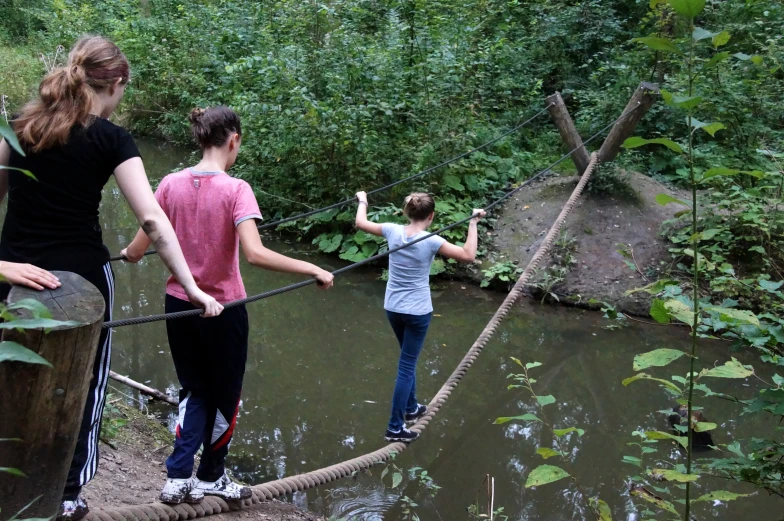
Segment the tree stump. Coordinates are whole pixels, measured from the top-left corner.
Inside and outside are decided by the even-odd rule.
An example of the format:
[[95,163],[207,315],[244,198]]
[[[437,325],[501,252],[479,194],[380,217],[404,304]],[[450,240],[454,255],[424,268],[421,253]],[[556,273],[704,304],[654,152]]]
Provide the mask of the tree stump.
[[[4,330],[2,340],[17,342],[45,358],[52,366],[12,362],[0,363],[0,438],[17,438],[21,441],[0,441],[0,466],[15,468],[25,473],[27,478],[0,472],[0,506],[4,518],[8,518],[32,502],[21,518],[48,518],[57,514],[81,423],[103,320],[105,306],[103,297],[97,288],[78,275],[68,272],[55,272],[63,285],[56,290],[37,291],[15,286],[8,297],[9,304],[25,299],[33,299],[43,303],[57,320],[79,321],[79,326],[55,328],[47,333],[42,330]],[[19,318],[31,318],[28,311],[15,312]]]
[[582,139],[577,130],[562,98],[560,93],[557,92],[546,99],[547,106],[554,123],[558,130],[562,139],[568,150],[573,150],[571,157],[577,169],[578,175],[582,175],[590,162],[590,156],[584,146]]

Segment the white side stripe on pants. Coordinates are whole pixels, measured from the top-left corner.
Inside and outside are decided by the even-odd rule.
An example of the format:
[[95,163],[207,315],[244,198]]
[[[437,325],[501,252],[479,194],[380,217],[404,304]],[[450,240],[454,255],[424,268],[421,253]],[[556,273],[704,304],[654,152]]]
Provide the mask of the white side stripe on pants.
[[[90,481],[97,471],[97,446],[100,433],[100,426],[106,394],[111,357],[112,329],[107,332],[105,340],[96,356],[100,358],[100,365],[97,382],[93,397],[93,405],[90,420],[92,426],[88,438],[88,456],[80,474],[79,484],[83,485]],[[112,320],[114,297],[114,280],[110,265],[108,262],[103,268],[109,292],[109,320]]]

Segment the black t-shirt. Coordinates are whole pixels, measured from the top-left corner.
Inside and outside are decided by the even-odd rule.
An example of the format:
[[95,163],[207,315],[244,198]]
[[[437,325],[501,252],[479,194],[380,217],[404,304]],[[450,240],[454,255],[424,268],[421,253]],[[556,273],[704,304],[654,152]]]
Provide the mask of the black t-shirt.
[[92,271],[108,262],[110,255],[103,243],[99,215],[102,188],[119,165],[131,158],[140,156],[137,146],[127,131],[105,119],[96,117],[90,125],[74,127],[66,144],[23,156],[12,150],[9,166],[30,171],[38,180],[33,180],[21,172],[10,170],[7,213],[0,238],[0,260],[30,263],[48,270],[60,270],[80,273]]

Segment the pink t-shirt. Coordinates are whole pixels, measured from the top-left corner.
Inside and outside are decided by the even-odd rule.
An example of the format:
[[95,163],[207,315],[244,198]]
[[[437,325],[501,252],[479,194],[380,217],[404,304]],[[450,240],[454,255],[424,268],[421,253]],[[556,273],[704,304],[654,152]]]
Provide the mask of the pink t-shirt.
[[[250,219],[263,219],[259,207],[251,188],[247,182],[234,178],[223,172],[198,172],[188,169],[165,176],[155,193],[156,198],[172,224],[190,270],[199,288],[223,304],[246,297],[239,265],[239,235],[236,228],[240,223]],[[184,288],[171,276],[167,283],[166,293],[177,298],[188,301]]]

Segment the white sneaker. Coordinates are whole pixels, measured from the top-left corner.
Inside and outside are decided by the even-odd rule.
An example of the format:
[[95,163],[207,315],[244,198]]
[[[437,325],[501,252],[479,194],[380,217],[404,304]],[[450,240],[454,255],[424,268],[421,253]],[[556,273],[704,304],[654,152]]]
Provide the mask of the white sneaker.
[[204,493],[196,486],[197,480],[194,478],[175,479],[169,478],[164,486],[160,495],[160,501],[170,504],[179,504],[184,502],[189,503],[198,503],[202,501],[204,497]]
[[56,521],[77,521],[85,517],[89,510],[89,509],[85,501],[79,496],[76,500],[72,501],[68,500],[62,502],[60,508],[56,517]]
[[252,496],[251,488],[235,483],[225,474],[215,482],[202,481],[197,479],[196,488],[205,495],[212,495],[221,497],[225,499],[239,500],[248,499]]

